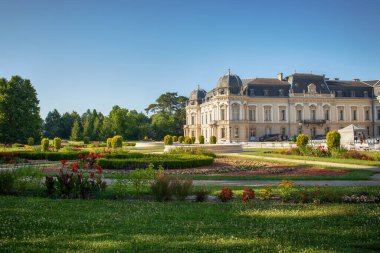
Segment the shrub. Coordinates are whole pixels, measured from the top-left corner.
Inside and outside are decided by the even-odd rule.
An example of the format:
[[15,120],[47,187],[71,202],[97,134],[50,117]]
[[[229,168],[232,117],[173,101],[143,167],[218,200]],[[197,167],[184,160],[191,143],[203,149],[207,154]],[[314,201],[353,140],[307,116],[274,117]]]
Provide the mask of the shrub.
[[192,180],[190,179],[181,179],[177,177],[173,179],[172,180],[171,185],[171,189],[173,194],[176,198],[178,200],[184,200],[189,194],[192,187]]
[[216,136],[210,136],[210,144],[216,144],[217,140]]
[[203,202],[207,200],[208,194],[210,194],[210,191],[206,188],[202,188],[198,190],[194,192],[194,193],[196,197],[196,201],[199,202]]
[[191,140],[192,144],[194,144],[196,140],[197,139],[193,136],[192,138],[191,136]]
[[13,171],[9,170],[0,170],[0,194],[7,194],[12,192],[14,187],[15,177]]
[[273,197],[273,193],[271,188],[270,187],[266,187],[265,189],[260,190],[260,198],[259,196],[260,200],[262,200],[263,201],[271,199]]
[[49,139],[47,138],[43,138],[41,141],[41,149],[44,153],[45,152],[49,150]]
[[136,169],[131,171],[128,178],[135,190],[137,195],[139,195],[141,191],[144,187],[148,186],[150,181],[154,179],[156,176],[156,172],[154,169],[154,165],[150,164],[147,168],[143,169]]
[[[77,159],[79,155],[88,155],[89,153],[88,151],[72,152],[47,152],[35,151],[31,152],[27,151],[18,151],[12,153],[13,159],[20,158],[20,159],[37,160],[47,160],[52,161],[69,160],[73,160]],[[0,152],[0,157],[8,153],[4,153]]]
[[340,139],[341,137],[338,131],[334,130],[327,133],[326,138],[326,142],[329,149],[339,148],[340,146]]
[[173,148],[168,151],[169,154],[184,154],[201,155],[208,156],[216,158],[216,154],[213,152],[202,147],[176,147],[178,148]]
[[117,135],[113,137],[112,140],[112,147],[113,149],[122,148],[123,140],[122,136],[121,135]]
[[33,146],[35,142],[33,137],[29,137],[27,140],[27,144],[30,146]]
[[254,199],[255,195],[254,191],[251,188],[245,187],[243,191],[242,200],[243,202],[247,203],[250,199]]
[[184,141],[184,137],[183,136],[179,136],[178,138],[178,142],[181,143],[185,142]]
[[157,167],[161,165],[164,169],[190,168],[211,165],[213,162],[214,158],[205,156],[195,155],[182,155],[160,154],[146,154],[139,158],[109,159],[102,158],[97,160],[97,164],[106,169],[127,169],[144,168],[151,164]]
[[187,144],[192,144],[192,141],[190,137],[188,136],[186,136],[184,140],[184,143]]
[[55,137],[53,141],[54,148],[55,148],[58,152],[61,147],[61,139],[57,137]]
[[173,144],[173,140],[171,135],[166,135],[164,138],[164,144],[167,145],[172,145]]
[[107,148],[112,148],[112,138],[107,138],[107,143],[106,141],[107,145]]
[[346,156],[345,154],[347,151],[346,149],[342,148],[333,148],[335,149],[331,149],[331,156],[334,158],[342,158]]
[[172,136],[172,140],[173,144],[175,141],[176,143],[178,139],[177,136]]
[[129,185],[129,175],[126,173],[118,173],[114,174],[114,179],[115,179],[112,185],[112,187],[113,193],[115,198],[120,199],[127,197],[128,193]]
[[88,136],[84,136],[83,139],[84,144],[89,144],[90,142],[90,138]]
[[283,180],[282,180],[278,187],[280,194],[281,197],[283,202],[289,200],[292,194],[293,190],[293,188],[295,184],[293,181]]
[[354,150],[350,150],[346,152],[345,152],[343,156],[344,158],[351,159],[365,160],[370,161],[374,161],[374,158],[367,155],[358,151]]
[[205,140],[204,135],[203,137],[202,135],[198,137],[199,144],[204,144]]
[[307,143],[308,145],[308,140],[309,140],[308,136],[303,134],[299,134],[297,138],[296,145],[297,143],[297,147],[306,147]]
[[297,139],[297,135],[293,135],[292,140],[292,142],[296,143]]
[[227,202],[231,200],[233,197],[233,193],[231,189],[227,187],[223,187],[218,195],[219,199],[223,202]]
[[171,187],[171,183],[172,179],[171,177],[163,174],[159,174],[155,179],[151,185],[151,190],[154,196],[157,201],[166,201],[170,200],[173,194]]

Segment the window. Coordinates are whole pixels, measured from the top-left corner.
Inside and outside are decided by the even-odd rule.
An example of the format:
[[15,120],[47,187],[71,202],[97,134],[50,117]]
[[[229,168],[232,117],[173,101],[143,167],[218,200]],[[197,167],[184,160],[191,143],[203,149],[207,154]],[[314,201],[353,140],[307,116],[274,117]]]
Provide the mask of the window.
[[284,96],[284,90],[283,89],[279,89],[279,96]]
[[302,110],[297,110],[296,119],[297,121],[301,121],[302,119]]
[[325,120],[329,120],[329,113],[330,115],[329,111],[330,110],[325,110]]
[[352,112],[352,120],[355,121],[357,120],[357,111],[355,108]]
[[221,120],[225,120],[225,109],[221,109],[220,113],[221,115]]
[[191,116],[191,125],[194,125],[195,123],[195,117],[193,116]]
[[370,120],[369,115],[369,110],[365,110],[365,119],[366,121]]
[[367,134],[369,137],[370,133],[370,127],[367,127]]
[[239,105],[235,105],[237,104],[233,105],[232,106],[232,120],[239,120]]
[[193,131],[191,131],[191,137],[195,137],[195,132]]
[[237,126],[235,129],[235,138],[239,138],[239,129]]
[[249,95],[251,96],[255,96],[255,93],[253,88],[250,88],[249,91]]
[[265,121],[271,121],[271,109],[269,108],[265,108]]
[[271,133],[271,128],[270,127],[266,127],[265,131],[267,135],[270,135]]
[[250,131],[250,137],[255,137],[256,135],[256,129],[255,128],[251,128]]
[[311,118],[312,120],[316,120],[316,110],[312,109],[311,112]]
[[256,110],[254,108],[250,108],[252,109],[249,109],[249,121],[255,121],[256,119]]
[[380,120],[380,110],[377,110],[377,119]]
[[287,120],[286,119],[286,110],[282,109],[284,110],[281,110],[280,116],[280,120],[283,121]]
[[210,111],[209,118],[211,124],[212,118],[212,113]]
[[367,98],[368,96],[368,91],[364,91],[363,96]]
[[344,120],[344,110],[339,110],[339,120],[342,121]]
[[336,92],[336,96],[338,97],[342,97],[342,93],[344,93],[340,90]]
[[281,135],[284,137],[286,134],[286,128],[282,127],[284,128],[281,128]]
[[264,96],[269,96],[269,90],[264,90]]
[[351,97],[355,97],[355,91],[351,91]]
[[221,128],[221,138],[226,138],[225,132],[225,128]]

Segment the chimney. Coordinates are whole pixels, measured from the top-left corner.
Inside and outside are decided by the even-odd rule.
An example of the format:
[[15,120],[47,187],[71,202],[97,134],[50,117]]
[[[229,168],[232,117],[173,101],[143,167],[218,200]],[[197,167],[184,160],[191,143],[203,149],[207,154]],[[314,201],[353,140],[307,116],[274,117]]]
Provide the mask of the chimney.
[[334,78],[336,81],[340,79],[338,78]]
[[279,73],[277,74],[278,80],[282,81],[283,79],[283,73]]
[[329,80],[331,78],[325,78],[325,80]]
[[355,82],[359,82],[361,80],[357,78],[358,79],[354,79]]

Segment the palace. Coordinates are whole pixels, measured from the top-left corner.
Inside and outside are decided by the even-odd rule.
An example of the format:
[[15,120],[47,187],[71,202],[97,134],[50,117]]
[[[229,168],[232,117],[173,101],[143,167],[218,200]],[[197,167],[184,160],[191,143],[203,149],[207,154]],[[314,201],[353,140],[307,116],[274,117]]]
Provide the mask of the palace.
[[184,128],[184,135],[197,137],[203,135],[208,142],[210,136],[216,135],[218,142],[243,142],[259,140],[263,136],[276,136],[284,140],[300,133],[308,134],[312,139],[324,135],[331,130],[337,130],[351,124],[367,129],[366,136],[380,137],[380,104],[377,98],[380,94],[380,80],[363,81],[358,79],[350,80],[329,79],[322,75],[297,73],[284,77],[282,73],[278,74],[276,78],[264,78],[242,79],[238,76],[230,72],[219,78],[216,88],[208,92],[199,87],[191,93],[186,109],[186,124]]

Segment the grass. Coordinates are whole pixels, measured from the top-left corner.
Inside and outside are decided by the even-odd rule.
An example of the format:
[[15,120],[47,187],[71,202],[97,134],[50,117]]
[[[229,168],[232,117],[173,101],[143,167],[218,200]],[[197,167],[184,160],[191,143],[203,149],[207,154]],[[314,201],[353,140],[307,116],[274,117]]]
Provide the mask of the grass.
[[[338,163],[347,164],[361,165],[376,166],[380,166],[380,161],[370,161],[354,159],[339,158],[323,157],[302,156],[294,155],[288,155],[280,154],[279,152],[284,149],[278,149],[264,148],[260,149],[250,148],[244,150],[247,151],[241,154],[247,155],[251,155],[267,157],[285,158],[289,159],[300,160],[317,161],[324,162]],[[366,154],[375,158],[376,158],[380,157],[380,155],[375,152],[365,152],[365,154]]]
[[346,205],[342,204],[322,205],[298,205],[284,204],[268,205],[243,204],[239,202],[227,203],[196,203],[176,202],[166,203],[131,201],[94,200],[89,201],[77,200],[55,200],[38,198],[10,197],[0,197],[0,247],[2,252],[63,252],[71,251],[84,252],[250,252],[376,252],[379,248],[380,205]]
[[349,173],[339,176],[295,176],[273,175],[269,175],[247,176],[233,176],[213,175],[191,175],[185,176],[194,180],[371,180],[371,178],[374,174],[374,172],[366,170],[343,169],[344,171],[348,171]]

